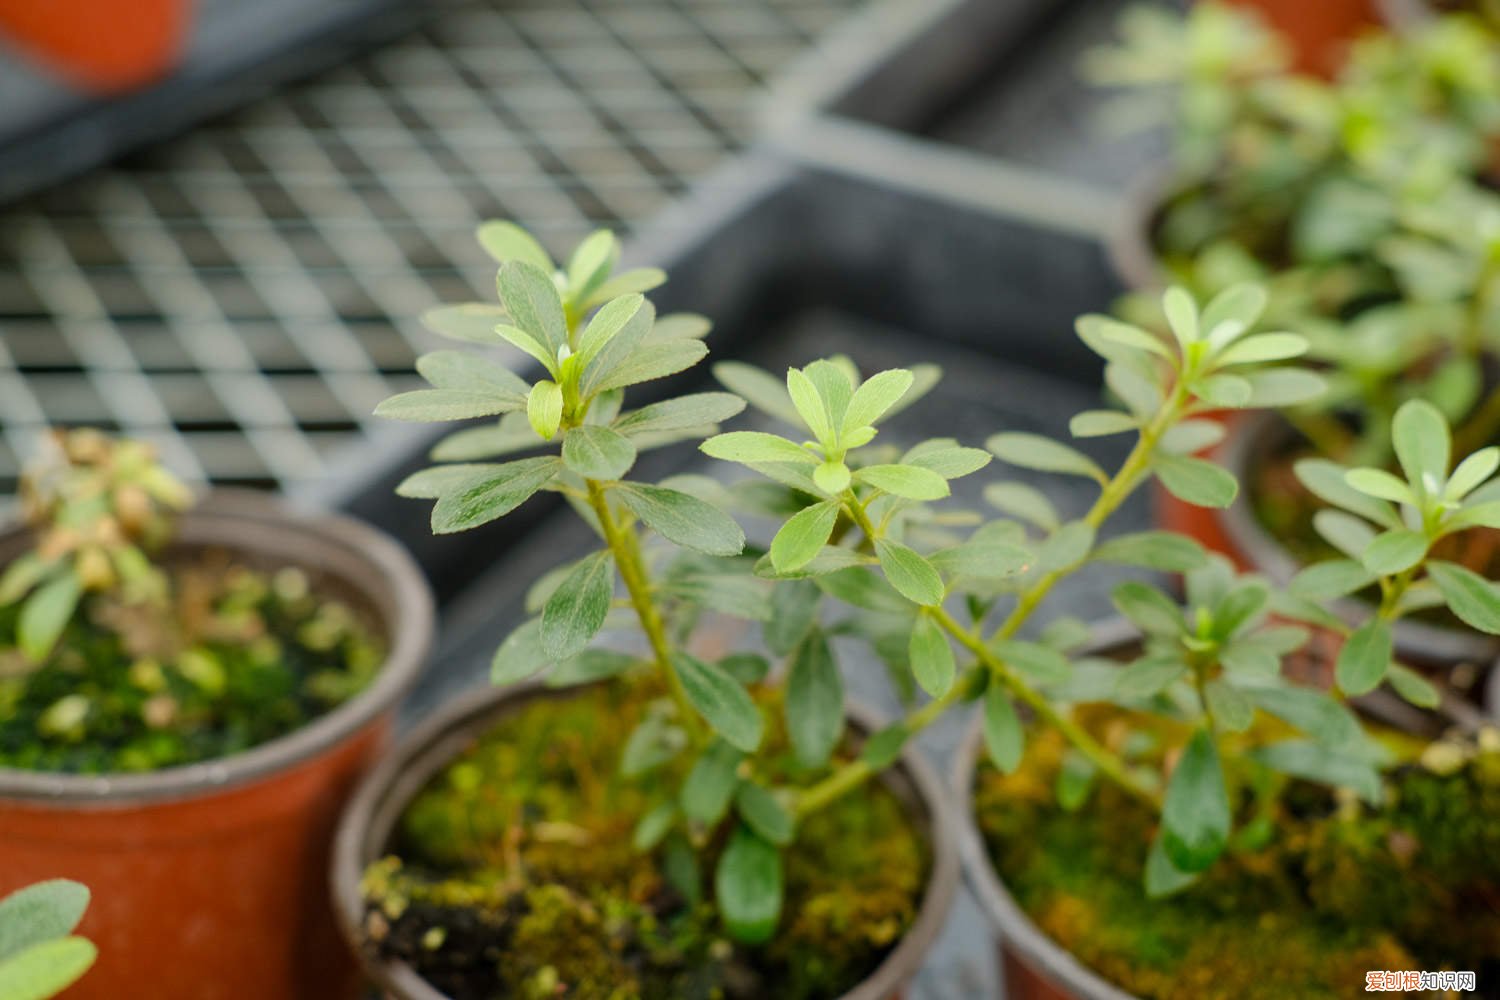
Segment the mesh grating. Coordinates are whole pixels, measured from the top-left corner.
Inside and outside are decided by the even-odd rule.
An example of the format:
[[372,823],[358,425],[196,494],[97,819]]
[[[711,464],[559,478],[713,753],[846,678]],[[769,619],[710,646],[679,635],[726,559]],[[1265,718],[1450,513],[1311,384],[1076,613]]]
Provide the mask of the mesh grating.
[[0,494],[13,490],[17,467],[46,425],[95,425],[156,441],[174,467],[199,479],[289,489],[320,475],[331,452],[359,440],[377,400],[406,387],[413,355],[433,344],[411,319],[433,302],[486,296],[493,273],[469,236],[478,220],[499,216],[522,221],[556,252],[599,223],[627,232],[749,138],[752,92],[861,0],[445,0],[422,31],[176,139],[0,211]]

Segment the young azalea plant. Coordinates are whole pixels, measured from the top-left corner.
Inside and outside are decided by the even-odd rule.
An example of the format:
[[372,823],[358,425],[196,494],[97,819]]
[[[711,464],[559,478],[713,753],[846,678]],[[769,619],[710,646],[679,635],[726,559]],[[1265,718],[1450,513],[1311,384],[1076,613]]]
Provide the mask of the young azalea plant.
[[[418,361],[433,387],[393,398],[379,412],[422,420],[500,415],[500,422],[447,437],[438,454],[465,460],[415,473],[399,492],[434,501],[433,530],[456,532],[498,519],[541,491],[562,495],[595,536],[594,551],[538,580],[528,597],[530,616],[498,648],[491,677],[506,685],[544,674],[553,686],[595,681],[636,670],[658,678],[662,698],[620,748],[620,782],[683,760],[683,783],[642,815],[634,837],[639,850],[676,852],[668,869],[713,867],[714,902],[729,932],[742,942],[763,942],[775,932],[782,900],[783,851],[794,850],[801,822],[894,763],[906,741],[952,708],[980,701],[988,750],[1000,768],[1014,769],[1025,749],[1022,712],[1066,735],[1077,763],[1062,794],[1076,800],[1094,779],[1113,781],[1163,811],[1163,852],[1149,876],[1154,888],[1173,887],[1210,864],[1228,833],[1226,781],[1252,758],[1226,737],[1259,710],[1317,740],[1347,737],[1353,766],[1316,771],[1294,744],[1256,750],[1257,766],[1358,787],[1379,763],[1343,701],[1346,691],[1296,688],[1280,670],[1281,659],[1305,640],[1305,629],[1268,622],[1269,609],[1331,622],[1319,609],[1212,562],[1193,541],[1157,531],[1101,538],[1108,519],[1153,476],[1183,500],[1212,507],[1231,503],[1238,485],[1222,468],[1194,456],[1223,432],[1209,410],[1302,403],[1322,390],[1321,378],[1291,363],[1308,345],[1296,333],[1255,330],[1267,297],[1255,286],[1235,286],[1201,307],[1181,288],[1164,295],[1170,337],[1097,314],[1078,321],[1079,336],[1103,358],[1114,405],[1078,414],[1074,436],[1132,435],[1135,443],[1117,469],[1107,470],[1073,446],[1030,433],[998,432],[982,449],[939,438],[904,447],[886,443],[885,422],[937,382],[929,366],[862,374],[845,358],[818,360],[781,378],[739,363],[715,368],[729,392],[694,393],[627,408],[621,392],[687,368],[705,355],[702,323],[656,322],[650,302],[631,291],[569,311],[574,279],[509,230],[506,242],[495,242],[501,314],[485,306],[489,333],[442,310],[433,328],[482,344],[518,346],[538,364],[514,373],[492,362],[444,353]],[[1189,574],[1189,607],[1135,583],[1119,599],[1148,628],[1146,664],[1106,673],[1069,657],[1088,630],[1068,618],[1023,634],[1059,581],[1103,561]],[[923,703],[849,753],[835,637],[860,638],[925,692]],[[1101,742],[1072,716],[1074,703],[1123,698],[1177,721],[1189,735],[1170,775],[1144,767]],[[949,507],[952,481],[982,472],[995,457],[1015,466],[1091,479],[1099,493],[1083,517],[1065,521],[1040,492],[1021,483],[991,483],[984,495],[1004,515],[992,520]],[[765,481],[678,475],[656,483],[631,477],[642,450],[680,438],[697,439],[708,456],[746,467]],[[1423,705],[1434,693],[1358,631],[1338,676],[1363,692],[1384,681]],[[748,402],[783,430],[716,430]],[[750,543],[728,509],[777,520],[766,545]],[[760,622],[741,647],[725,651],[720,614]],[[646,640],[627,652],[593,646],[599,634],[626,625]],[[1406,566],[1377,562],[1380,578],[1410,594],[1421,552]],[[1454,473],[1454,493],[1473,475],[1471,464]],[[541,455],[478,462],[530,449]],[[1446,465],[1430,490],[1448,490]]]

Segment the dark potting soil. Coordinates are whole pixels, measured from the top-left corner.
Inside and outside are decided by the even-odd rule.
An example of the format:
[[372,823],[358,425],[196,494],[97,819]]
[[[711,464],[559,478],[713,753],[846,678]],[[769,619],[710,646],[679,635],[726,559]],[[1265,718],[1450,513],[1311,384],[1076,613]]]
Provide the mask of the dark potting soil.
[[318,595],[301,569],[268,573],[241,565],[221,551],[168,567],[170,604],[157,607],[121,604],[104,595],[87,596],[45,663],[33,664],[15,647],[19,604],[0,608],[0,767],[90,774],[147,771],[219,758],[257,746],[299,728],[363,690],[384,661],[384,643],[359,613],[344,603]]
[[[1150,811],[1111,786],[1099,784],[1078,812],[1064,812],[1057,804],[1055,788],[1065,742],[1051,731],[1033,731],[1021,769],[1007,777],[984,763],[975,777],[974,808],[992,864],[1020,905],[1041,929],[1100,975],[1136,996],[1158,1000],[1313,1000],[1361,995],[1370,970],[1475,971],[1481,996],[1500,996],[1500,739],[1469,750],[1468,760],[1451,773],[1438,774],[1409,763],[1391,774],[1391,803],[1380,811],[1306,783],[1293,783],[1276,806],[1272,824],[1250,822],[1242,801],[1237,836],[1228,854],[1193,886],[1162,901],[1145,897],[1141,874],[1157,820]],[[1119,714],[1084,717],[1085,723],[1108,740]]]
[[[407,961],[428,982],[454,1000],[566,997],[573,1000],[784,998],[802,1000],[837,997],[867,978],[912,924],[932,864],[928,848],[898,797],[877,785],[844,797],[800,823],[793,845],[783,853],[785,900],[777,930],[766,944],[750,947],[731,941],[713,908],[713,872],[721,844],[705,843],[696,852],[676,833],[648,854],[631,845],[636,823],[680,781],[690,753],[634,780],[619,777],[620,751],[639,719],[663,706],[640,682],[628,681],[531,703],[500,722],[437,775],[406,809],[388,856],[365,872],[366,931],[381,956]],[[783,753],[775,753],[761,779],[809,778]],[[774,726],[767,730],[774,747],[786,745]]]

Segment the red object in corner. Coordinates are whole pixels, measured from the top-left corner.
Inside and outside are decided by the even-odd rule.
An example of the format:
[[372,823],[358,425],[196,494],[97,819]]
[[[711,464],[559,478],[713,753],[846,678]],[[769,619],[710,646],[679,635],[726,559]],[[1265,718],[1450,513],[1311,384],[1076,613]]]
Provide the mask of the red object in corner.
[[1281,34],[1292,48],[1295,69],[1327,78],[1334,76],[1342,64],[1349,42],[1367,28],[1382,24],[1374,0],[1229,0],[1233,5],[1257,9],[1265,21]]
[[190,20],[191,0],[75,0],[65,3],[54,0],[0,0],[0,44],[13,44],[32,55],[70,83],[97,95],[131,90],[167,74],[177,63]]

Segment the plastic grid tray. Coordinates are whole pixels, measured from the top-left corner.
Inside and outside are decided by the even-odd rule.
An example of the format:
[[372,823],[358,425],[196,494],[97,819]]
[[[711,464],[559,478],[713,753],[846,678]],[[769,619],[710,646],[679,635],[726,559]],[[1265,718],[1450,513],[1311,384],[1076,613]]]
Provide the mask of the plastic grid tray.
[[96,425],[156,441],[175,468],[196,479],[294,490],[323,474],[332,453],[365,437],[376,401],[409,385],[412,356],[434,343],[413,319],[432,302],[487,296],[492,271],[470,236],[475,223],[489,217],[516,218],[558,251],[599,223],[627,232],[751,137],[751,97],[780,66],[851,11],[858,0],[447,0],[422,30],[301,85],[283,89],[237,113],[0,211],[0,494],[12,491],[18,466],[46,425]]

